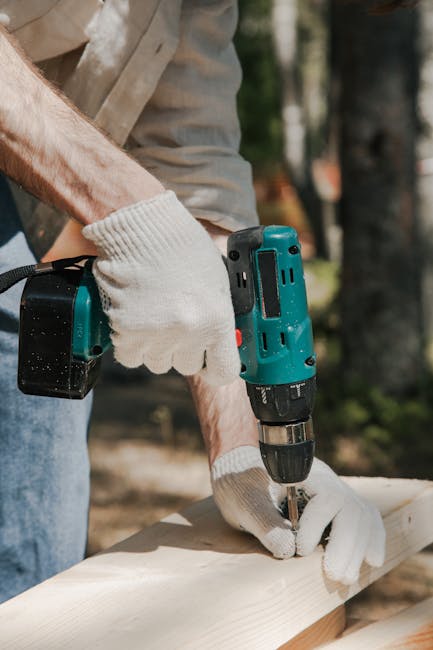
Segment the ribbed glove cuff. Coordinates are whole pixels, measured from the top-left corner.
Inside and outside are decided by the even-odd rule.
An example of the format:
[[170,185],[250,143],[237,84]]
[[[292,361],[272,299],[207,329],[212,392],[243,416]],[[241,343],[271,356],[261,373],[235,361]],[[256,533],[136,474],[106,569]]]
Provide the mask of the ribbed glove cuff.
[[102,220],[93,223],[83,228],[83,235],[90,240],[108,257],[113,260],[120,260],[131,259],[138,260],[155,255],[162,255],[166,256],[170,249],[184,249],[191,246],[196,239],[195,235],[197,228],[203,229],[183,206],[172,191],[165,191],[152,199],[143,201],[117,210]]

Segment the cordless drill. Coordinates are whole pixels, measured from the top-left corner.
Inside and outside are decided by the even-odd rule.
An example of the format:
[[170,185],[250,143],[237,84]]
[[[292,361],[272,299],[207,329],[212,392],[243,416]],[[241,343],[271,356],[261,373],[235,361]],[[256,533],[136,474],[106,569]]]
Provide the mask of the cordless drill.
[[[315,361],[311,322],[309,317],[299,240],[294,228],[278,226],[261,226],[237,232],[229,236],[227,263],[237,328],[237,337],[241,361],[241,377],[245,380],[253,411],[258,421],[260,448],[265,467],[273,480],[288,487],[288,513],[293,529],[297,527],[298,516],[295,484],[307,479],[314,456],[314,440],[311,416],[315,392]],[[98,291],[91,269],[93,259],[82,256],[10,270],[0,276],[0,293],[22,279],[27,278],[21,299],[19,345],[18,384],[21,391],[27,394],[82,399],[96,383],[103,353],[110,345],[110,327],[102,308]]]
[[265,467],[273,480],[288,487],[288,512],[293,530],[297,529],[298,511],[295,484],[305,480],[309,474],[313,460],[315,447],[311,417],[316,389],[316,358],[314,352],[311,320],[309,316],[300,247],[296,231],[292,228],[280,226],[259,226],[234,233],[229,237],[227,263],[236,322],[238,343],[241,361],[241,376],[246,382],[248,395],[258,423],[260,450]]

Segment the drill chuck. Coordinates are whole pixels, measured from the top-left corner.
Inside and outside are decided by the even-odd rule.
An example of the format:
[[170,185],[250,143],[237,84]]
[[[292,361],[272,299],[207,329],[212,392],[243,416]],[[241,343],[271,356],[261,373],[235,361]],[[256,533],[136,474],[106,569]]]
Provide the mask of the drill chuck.
[[262,458],[268,473],[274,481],[280,484],[292,484],[304,481],[308,477],[314,457],[315,446],[312,420],[310,416],[307,420],[281,425],[271,425],[260,422],[258,426],[259,432],[259,441]]

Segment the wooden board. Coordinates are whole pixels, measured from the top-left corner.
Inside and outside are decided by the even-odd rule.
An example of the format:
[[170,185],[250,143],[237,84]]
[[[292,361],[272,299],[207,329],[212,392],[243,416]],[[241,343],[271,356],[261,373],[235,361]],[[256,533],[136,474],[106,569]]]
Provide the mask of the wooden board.
[[347,480],[355,489],[378,505],[383,515],[388,535],[386,561],[381,570],[363,566],[359,582],[349,588],[326,579],[321,568],[322,552],[318,549],[312,556],[281,561],[272,558],[253,537],[230,529],[219,515],[211,498],[198,502],[180,514],[175,514],[104,552],[87,560],[0,606],[0,649],[5,650],[100,650],[122,650],[188,648],[224,650],[247,648],[253,650],[276,648],[293,638],[402,561],[433,541],[433,483],[420,481],[354,478]]
[[327,642],[335,639],[344,631],[346,624],[346,610],[345,605],[341,605],[299,634],[294,638],[281,646],[278,650],[314,650]]
[[433,597],[415,605],[385,620],[373,623],[356,632],[351,633],[341,639],[322,646],[323,650],[432,650],[433,646]]

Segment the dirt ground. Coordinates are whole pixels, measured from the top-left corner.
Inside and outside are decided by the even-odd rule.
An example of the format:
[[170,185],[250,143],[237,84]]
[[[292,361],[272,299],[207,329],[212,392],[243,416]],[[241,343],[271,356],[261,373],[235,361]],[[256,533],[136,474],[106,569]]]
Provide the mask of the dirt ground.
[[[94,412],[89,442],[92,467],[92,488],[88,553],[92,554],[111,545],[194,501],[210,494],[209,473],[198,424],[185,380],[174,374],[163,377],[154,377],[143,371],[127,372],[107,361],[104,375],[95,392]],[[390,615],[433,594],[433,550],[427,550],[405,562],[351,601],[348,607],[348,617],[376,620]]]
[[211,491],[207,461],[202,442],[199,426],[186,382],[174,373],[163,377],[153,376],[143,371],[127,371],[105,359],[104,377],[96,387],[89,445],[92,469],[92,485],[88,553],[92,554],[118,541],[197,499],[209,495]]

